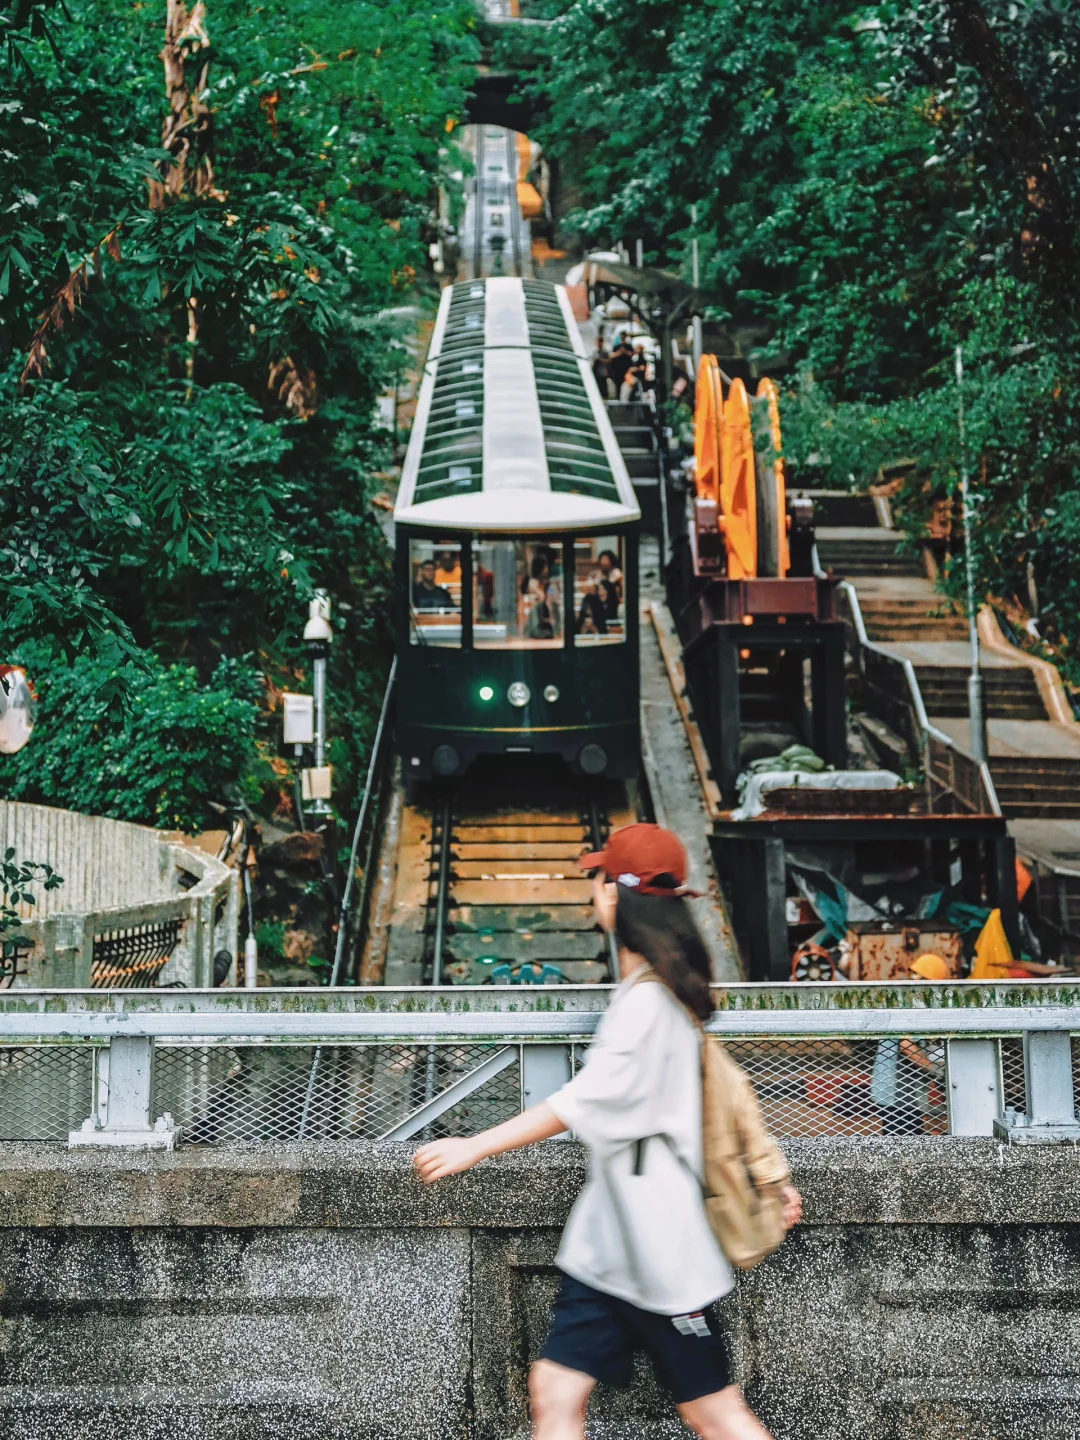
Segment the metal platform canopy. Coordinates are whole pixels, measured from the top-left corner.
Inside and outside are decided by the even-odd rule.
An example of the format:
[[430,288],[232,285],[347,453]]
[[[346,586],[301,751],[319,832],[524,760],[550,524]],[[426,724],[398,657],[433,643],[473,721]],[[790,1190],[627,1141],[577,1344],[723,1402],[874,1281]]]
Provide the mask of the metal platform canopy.
[[659,401],[662,405],[670,395],[673,375],[672,338],[678,324],[686,322],[713,302],[705,292],[692,286],[672,272],[657,268],[632,266],[610,261],[591,261],[586,259],[585,278],[590,291],[590,306],[613,297],[618,297],[661,344],[662,366]]

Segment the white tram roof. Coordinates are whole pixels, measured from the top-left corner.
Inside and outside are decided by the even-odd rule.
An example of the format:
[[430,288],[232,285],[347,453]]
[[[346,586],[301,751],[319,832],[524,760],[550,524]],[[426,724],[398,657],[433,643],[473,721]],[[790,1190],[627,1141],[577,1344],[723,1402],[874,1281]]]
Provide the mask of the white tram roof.
[[395,523],[452,530],[496,532],[598,530],[639,519],[639,507],[564,289],[545,281],[498,277],[450,285],[443,290],[394,513]]

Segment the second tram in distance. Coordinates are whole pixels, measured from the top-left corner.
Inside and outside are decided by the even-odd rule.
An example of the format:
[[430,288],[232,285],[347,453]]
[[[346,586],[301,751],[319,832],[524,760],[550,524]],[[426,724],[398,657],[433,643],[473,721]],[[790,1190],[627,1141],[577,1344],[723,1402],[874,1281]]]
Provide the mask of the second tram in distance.
[[442,295],[394,514],[398,605],[398,738],[406,781],[462,775],[479,756],[529,754],[560,756],[578,774],[632,778],[638,770],[639,724],[637,557],[638,505],[564,289],[545,281],[497,277],[447,286]]

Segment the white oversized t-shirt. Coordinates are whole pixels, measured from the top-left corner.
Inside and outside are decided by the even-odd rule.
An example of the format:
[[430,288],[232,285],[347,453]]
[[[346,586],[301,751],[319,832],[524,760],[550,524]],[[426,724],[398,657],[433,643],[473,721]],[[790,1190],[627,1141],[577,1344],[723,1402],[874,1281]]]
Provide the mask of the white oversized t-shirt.
[[[556,1263],[571,1277],[649,1311],[672,1315],[695,1311],[733,1289],[733,1275],[708,1223],[698,1178],[702,1170],[700,1033],[686,1010],[663,983],[638,983],[640,971],[618,986],[580,1072],[547,1101],[556,1114],[590,1149],[590,1175],[566,1226]],[[636,1142],[646,1138],[640,1174],[634,1174]]]

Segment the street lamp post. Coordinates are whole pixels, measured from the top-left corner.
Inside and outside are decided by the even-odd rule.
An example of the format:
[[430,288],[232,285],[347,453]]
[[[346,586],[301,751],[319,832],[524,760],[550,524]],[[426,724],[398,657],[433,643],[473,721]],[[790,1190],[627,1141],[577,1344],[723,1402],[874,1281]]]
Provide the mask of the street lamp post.
[[305,626],[303,637],[313,661],[313,680],[315,719],[314,738],[314,771],[311,776],[313,798],[309,814],[324,817],[331,813],[329,802],[329,777],[325,759],[326,729],[326,665],[332,639],[332,630],[330,624],[330,601],[325,591],[317,589],[309,607],[309,618]]
[[971,669],[968,681],[969,720],[972,756],[981,764],[988,763],[988,750],[983,681],[981,673],[978,631],[971,515],[966,450],[966,436],[963,394],[963,372],[962,347],[958,345],[955,352],[955,360],[958,400],[959,447],[959,469],[965,556],[967,603],[971,657]]
[[[690,208],[694,229],[691,248],[692,284],[695,291],[699,291],[700,283],[699,248],[697,230],[698,207],[696,203]],[[695,314],[692,321],[693,329],[693,359],[695,384],[698,379],[703,349],[703,332],[701,314]]]

